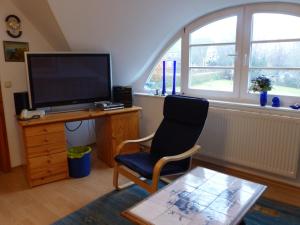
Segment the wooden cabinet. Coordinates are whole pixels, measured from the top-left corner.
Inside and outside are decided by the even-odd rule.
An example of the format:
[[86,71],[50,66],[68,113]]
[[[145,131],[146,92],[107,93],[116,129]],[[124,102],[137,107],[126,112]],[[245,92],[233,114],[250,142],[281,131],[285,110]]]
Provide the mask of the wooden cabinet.
[[[116,153],[116,148],[122,141],[130,139],[135,139],[139,138],[139,112],[129,112],[131,113],[118,114],[103,118],[98,118],[96,121],[96,130],[98,157],[103,161],[107,163],[110,167],[114,166],[115,162],[114,161],[114,157]],[[135,145],[130,145],[123,148],[123,152],[130,153],[139,151],[139,146],[134,144]]]
[[66,139],[64,129],[64,123],[54,123],[50,124],[31,126],[23,128],[24,138],[24,142],[26,151],[27,171],[27,177],[30,185],[33,186],[51,182],[52,181],[68,177],[67,149]]
[[[118,144],[127,139],[137,139],[139,136],[139,112],[142,108],[135,107],[109,111],[84,111],[64,113],[60,113],[48,115],[43,118],[26,121],[18,121],[22,129],[27,163],[26,167],[28,183],[32,186],[39,185],[63,179],[68,177],[67,148],[64,126],[64,122],[91,119],[96,119],[96,127],[97,145],[100,159],[110,166],[114,165],[113,158]],[[138,150],[138,146],[132,146],[124,150],[128,152],[134,152]]]

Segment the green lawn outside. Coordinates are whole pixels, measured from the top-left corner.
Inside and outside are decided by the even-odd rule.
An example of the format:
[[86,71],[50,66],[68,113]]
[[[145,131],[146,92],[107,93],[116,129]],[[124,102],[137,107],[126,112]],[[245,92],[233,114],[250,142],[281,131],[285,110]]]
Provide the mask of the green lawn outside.
[[293,96],[300,97],[300,88],[293,88],[282,86],[273,86],[272,92],[271,90],[269,93],[275,95],[280,95]]
[[[215,80],[213,81],[209,81],[198,84],[195,84],[191,86],[194,89],[210,90],[223,91],[229,91],[229,92],[233,90],[233,81],[229,80]],[[278,95],[293,96],[300,97],[300,89],[298,88],[294,88],[282,86],[275,86],[274,84],[273,89],[273,90],[269,92],[270,94],[274,95]]]

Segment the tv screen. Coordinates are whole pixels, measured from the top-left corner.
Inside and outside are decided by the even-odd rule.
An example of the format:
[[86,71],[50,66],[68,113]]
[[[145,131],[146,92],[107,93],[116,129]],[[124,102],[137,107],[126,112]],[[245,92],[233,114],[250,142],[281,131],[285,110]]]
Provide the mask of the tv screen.
[[84,103],[107,100],[111,100],[111,82],[110,59],[110,54],[84,53],[27,53],[26,57],[28,73],[30,103],[32,108],[37,108],[62,105]]

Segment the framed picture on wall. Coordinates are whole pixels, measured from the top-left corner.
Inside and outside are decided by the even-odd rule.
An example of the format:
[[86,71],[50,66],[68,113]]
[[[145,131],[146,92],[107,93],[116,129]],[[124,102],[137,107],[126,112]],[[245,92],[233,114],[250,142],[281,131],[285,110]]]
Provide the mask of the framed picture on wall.
[[24,53],[25,51],[29,51],[29,46],[28,42],[19,42],[7,41],[3,41],[4,50],[5,60],[7,62],[24,62]]

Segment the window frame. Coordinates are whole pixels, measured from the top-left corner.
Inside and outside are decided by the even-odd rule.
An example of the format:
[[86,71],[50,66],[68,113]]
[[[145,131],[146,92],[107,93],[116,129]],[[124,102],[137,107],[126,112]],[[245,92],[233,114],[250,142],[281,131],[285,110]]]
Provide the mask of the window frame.
[[236,47],[235,52],[236,56],[240,54],[241,39],[239,31],[241,27],[241,23],[240,22],[242,17],[243,7],[236,7],[234,8],[230,8],[215,12],[202,17],[201,17],[187,26],[183,35],[184,44],[182,46],[182,59],[186,60],[182,63],[184,71],[182,71],[182,77],[185,81],[185,83],[182,79],[181,83],[185,85],[182,87],[182,91],[186,94],[196,96],[201,96],[219,99],[235,99],[239,97],[239,85],[235,85],[240,83],[240,78],[236,75],[240,72],[239,61],[239,57],[235,56],[234,69],[233,92],[229,92],[221,91],[210,90],[192,89],[188,87],[189,83],[189,76],[190,46],[190,34],[195,31],[209,24],[225,18],[233,16],[237,16],[236,38],[235,45]]
[[[248,90],[248,80],[250,75],[249,70],[250,63],[252,28],[252,15],[258,13],[265,13],[282,14],[300,17],[300,4],[296,3],[277,3],[272,2],[268,3],[256,3],[237,6],[216,11],[200,17],[187,25],[176,34],[159,53],[153,62],[148,68],[142,81],[137,86],[141,87],[142,92],[152,92],[144,90],[144,84],[152,73],[153,70],[168,49],[181,37],[181,93],[183,94],[208,98],[208,99],[228,101],[240,103],[249,103],[258,104],[258,93],[250,93]],[[189,83],[190,40],[190,34],[195,31],[209,24],[231,16],[237,16],[236,39],[236,53],[234,67],[233,92],[209,90],[193,89],[188,87]],[[293,96],[275,95],[269,94],[268,102],[271,102],[272,97],[276,96],[280,97],[282,105],[287,106],[296,102],[300,102],[300,97]]]
[[[241,73],[243,74],[247,74],[247,76],[242,76],[240,85],[241,89],[241,95],[240,97],[248,102],[257,102],[258,93],[249,93],[248,89],[248,85],[249,69],[250,61],[249,57],[251,53],[251,38],[252,18],[253,14],[260,13],[274,13],[290,15],[300,17],[300,5],[291,3],[264,3],[262,4],[253,4],[244,6],[244,11],[245,19],[244,23],[245,25],[245,29],[243,35],[243,45],[244,47],[243,52],[244,58],[247,58],[247,63],[243,62],[243,65]],[[277,95],[273,95],[269,94],[268,102],[275,96],[280,97],[281,102],[286,106],[293,104],[300,101],[300,97],[292,96]]]

